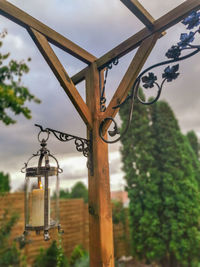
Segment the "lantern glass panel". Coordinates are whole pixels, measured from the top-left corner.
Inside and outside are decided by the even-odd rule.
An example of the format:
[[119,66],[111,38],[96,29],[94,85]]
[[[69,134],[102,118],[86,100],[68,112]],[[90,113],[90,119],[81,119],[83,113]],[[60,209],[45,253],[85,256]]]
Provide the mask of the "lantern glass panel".
[[[50,161],[48,162],[48,166],[45,166],[45,164],[41,164],[41,166],[35,167],[27,167],[26,172],[26,176],[25,211],[25,220],[26,230],[47,230],[51,228],[57,227],[59,224],[59,189],[58,168],[54,159],[49,156]],[[31,162],[30,161],[29,166],[30,166]]]

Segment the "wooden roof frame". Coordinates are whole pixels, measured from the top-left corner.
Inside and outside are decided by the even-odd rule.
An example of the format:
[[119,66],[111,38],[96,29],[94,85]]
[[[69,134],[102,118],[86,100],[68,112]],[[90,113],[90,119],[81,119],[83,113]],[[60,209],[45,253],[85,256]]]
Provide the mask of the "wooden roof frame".
[[[85,123],[88,131],[88,136],[92,143],[93,167],[93,174],[89,173],[88,177],[89,191],[89,218],[90,262],[90,267],[114,267],[114,261],[112,223],[112,216],[110,198],[109,167],[108,160],[108,146],[99,136],[99,126],[102,120],[107,117],[114,117],[118,111],[111,108],[115,106],[125,98],[160,36],[164,34],[163,32],[180,21],[191,12],[200,9],[200,0],[187,0],[160,18],[155,20],[140,3],[138,0],[120,0],[145,26],[144,28],[99,58],[97,58],[79,46],[47,26],[5,0],[0,0],[0,14],[25,28],[32,38],[44,58]],[[112,62],[115,58],[119,58],[139,47],[123,78],[109,104],[105,112],[100,112],[99,73],[101,73],[108,63]],[[55,45],[88,65],[87,67],[70,78],[49,44],[49,42]],[[82,98],[76,88],[76,84],[86,79],[86,103]],[[106,137],[106,131],[109,126],[109,122],[105,126],[105,139]]]

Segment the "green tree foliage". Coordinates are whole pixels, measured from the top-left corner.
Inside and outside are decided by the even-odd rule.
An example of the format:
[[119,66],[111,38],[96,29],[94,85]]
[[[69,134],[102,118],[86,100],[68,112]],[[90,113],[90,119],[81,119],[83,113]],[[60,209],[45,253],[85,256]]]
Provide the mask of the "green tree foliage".
[[123,203],[119,201],[113,200],[112,203],[112,219],[114,224],[118,224],[120,223],[125,224],[126,222],[126,214],[124,206],[123,208]]
[[89,202],[88,201],[88,191],[85,185],[81,182],[77,182],[72,188],[71,192],[70,194],[71,198],[83,198],[85,203]]
[[71,195],[68,189],[66,190],[61,189],[60,192],[60,198],[66,199],[71,198]]
[[0,172],[0,194],[7,192],[11,191],[10,190],[10,181],[9,174],[5,174],[2,172]]
[[198,161],[187,140],[181,133],[176,119],[172,111],[166,102],[160,102],[152,106],[152,136],[154,140],[156,140],[153,152],[155,160],[155,166],[157,182],[156,185],[158,186],[161,203],[160,207],[158,207],[158,212],[161,224],[162,240],[163,255],[166,254],[162,261],[163,262],[167,262],[172,266],[177,266],[179,262],[183,265],[187,266],[199,259],[200,239],[199,223],[200,209],[199,184],[200,174]]
[[[130,201],[129,209],[130,213],[130,218],[131,234],[133,241],[133,252],[134,256],[137,256],[142,259],[146,256],[143,247],[143,243],[146,237],[142,235],[141,222],[140,222],[143,218],[145,208],[144,197],[145,194],[147,204],[155,205],[154,198],[152,200],[152,195],[156,195],[158,190],[149,183],[150,177],[150,173],[152,172],[153,164],[153,160],[152,151],[154,142],[151,137],[151,133],[150,128],[148,115],[146,106],[136,103],[133,113],[133,119],[130,127],[126,135],[122,140],[122,146],[121,150],[123,166],[123,169],[125,173],[125,177],[127,184],[126,191],[127,189]],[[120,116],[122,120],[122,132],[125,127],[127,122],[127,115],[129,111],[129,107],[125,105],[120,110]],[[145,211],[146,216],[153,216],[153,214],[151,215]],[[152,208],[152,212],[156,214],[153,210]]]
[[[28,119],[32,118],[31,117],[31,112],[29,108],[25,105],[27,101],[32,101],[36,103],[40,103],[40,100],[33,95],[29,92],[28,88],[23,86],[21,80],[23,75],[29,72],[29,68],[23,60],[19,62],[15,60],[10,60],[8,63],[8,59],[11,53],[4,54],[0,53],[0,121],[7,125],[16,123],[16,121],[12,118],[10,114],[13,113],[16,115],[22,114],[24,116]],[[4,38],[7,32],[3,32],[0,36],[1,40],[0,39],[0,48],[3,45],[2,38]],[[30,61],[30,59],[27,60]]]
[[199,154],[199,147],[198,138],[194,131],[190,131],[187,133],[187,137],[190,144],[194,151],[198,158]]
[[[85,203],[89,202],[88,201],[88,190],[86,186],[82,182],[78,182],[72,187],[71,192],[67,189],[65,190],[61,189],[60,192],[60,198],[63,199],[68,199],[79,198],[83,198]],[[55,199],[56,195],[54,192],[54,197]]]
[[[200,209],[199,182],[200,174],[199,163],[195,154],[188,142],[187,138],[182,135],[174,115],[167,103],[162,101],[148,107],[136,103],[131,128],[122,141],[122,152],[123,167],[127,184],[127,189],[130,200],[130,219],[133,248],[133,254],[141,259],[146,259],[147,263],[155,261],[162,266],[178,267],[179,266],[196,266],[199,259],[200,239],[199,223]],[[122,129],[125,124],[127,111],[127,107],[123,107],[120,113],[123,122]]]

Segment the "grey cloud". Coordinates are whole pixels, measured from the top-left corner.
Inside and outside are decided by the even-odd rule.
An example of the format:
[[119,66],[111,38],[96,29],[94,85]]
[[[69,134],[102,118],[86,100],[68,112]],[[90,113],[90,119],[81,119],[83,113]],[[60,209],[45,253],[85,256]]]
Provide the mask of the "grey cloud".
[[120,158],[120,157],[111,161],[109,166],[110,170],[111,175],[112,174],[116,174],[121,172],[122,164]]
[[62,177],[62,180],[66,180],[68,179],[72,180],[73,179],[82,179],[86,177],[87,177],[88,174],[86,166],[85,169],[79,170],[81,171],[76,171],[76,172],[72,169],[67,168],[63,168],[64,175],[63,173]]
[[165,14],[182,3],[185,1],[183,0],[173,0],[163,1],[155,0],[151,1],[147,0],[140,0],[140,2],[149,12],[152,16],[156,19]]
[[[121,41],[127,38],[139,29],[138,25],[143,26],[124,6],[120,1],[108,1],[104,0],[100,1],[94,1],[90,0],[86,1],[77,0],[72,2],[68,1],[63,2],[57,1],[46,1],[41,2],[37,0],[38,1],[11,1],[17,6],[34,16],[76,43],[91,52],[98,56],[117,45]],[[37,8],[44,5],[50,8]]]

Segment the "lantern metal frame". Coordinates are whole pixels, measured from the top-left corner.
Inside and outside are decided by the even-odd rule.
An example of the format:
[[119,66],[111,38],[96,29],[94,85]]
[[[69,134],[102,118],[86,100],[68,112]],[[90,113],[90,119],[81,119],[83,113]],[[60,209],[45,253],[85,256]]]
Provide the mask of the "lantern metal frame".
[[[25,189],[25,228],[23,236],[25,237],[29,231],[36,231],[36,234],[40,234],[40,231],[44,231],[44,240],[47,241],[50,239],[49,230],[54,228],[58,228],[58,232],[63,232],[60,225],[59,220],[59,173],[62,173],[62,169],[59,166],[58,160],[53,156],[47,148],[47,141],[49,137],[49,132],[47,131],[40,131],[38,135],[38,141],[40,142],[41,148],[36,154],[33,154],[25,164],[25,165],[20,172],[25,173],[26,186]],[[38,226],[32,226],[29,222],[29,218],[30,214],[29,209],[29,199],[30,195],[29,188],[30,179],[37,178],[38,184],[38,189],[41,182],[41,177],[44,177],[44,225]],[[55,220],[49,220],[49,197],[50,199],[49,192],[49,176],[56,176],[56,189],[55,212],[56,210],[55,216]],[[29,162],[35,157],[39,157],[38,163],[38,167],[28,167]],[[40,134],[43,132],[47,132],[47,138],[40,140]],[[56,163],[56,167],[51,167],[49,163],[49,159],[53,159]],[[42,167],[43,159],[45,164]]]

